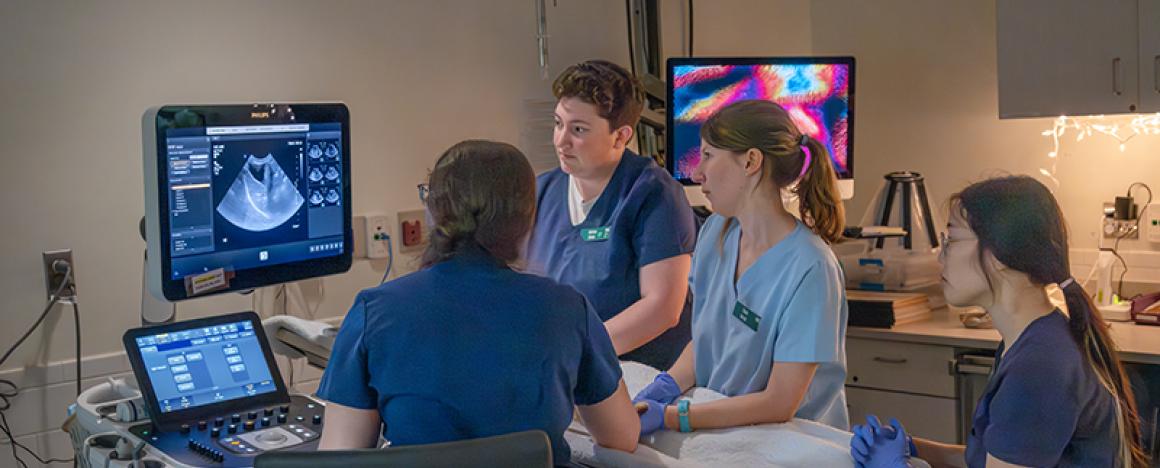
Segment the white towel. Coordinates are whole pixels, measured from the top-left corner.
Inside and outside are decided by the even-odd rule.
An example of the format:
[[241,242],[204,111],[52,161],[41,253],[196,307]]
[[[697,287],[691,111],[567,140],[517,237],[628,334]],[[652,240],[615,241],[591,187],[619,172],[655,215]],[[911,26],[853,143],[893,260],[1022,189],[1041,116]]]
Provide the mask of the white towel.
[[277,331],[284,329],[301,337],[308,341],[328,350],[332,349],[337,332],[336,328],[324,322],[306,320],[301,318],[285,315],[277,315],[263,320],[262,325],[274,353],[294,358],[304,357],[303,353],[286,345],[277,338]]
[[[635,453],[627,453],[603,448],[593,444],[579,423],[574,423],[565,436],[572,448],[574,461],[594,466],[611,467],[650,466],[681,467],[695,466],[720,467],[853,467],[853,461],[849,454],[851,433],[809,420],[795,419],[784,424],[766,424],[726,429],[700,430],[689,433],[664,430],[643,438]],[[656,377],[659,371],[645,365],[633,362],[622,362],[625,382],[630,395],[635,395]],[[695,388],[683,395],[695,404],[725,398],[721,394],[705,388]],[[917,459],[911,459],[913,466],[928,466]]]

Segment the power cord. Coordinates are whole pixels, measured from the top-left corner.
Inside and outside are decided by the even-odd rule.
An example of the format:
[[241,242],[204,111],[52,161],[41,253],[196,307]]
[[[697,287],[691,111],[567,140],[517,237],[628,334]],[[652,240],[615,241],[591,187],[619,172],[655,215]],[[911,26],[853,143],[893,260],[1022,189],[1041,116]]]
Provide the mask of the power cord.
[[383,276],[380,281],[380,285],[386,282],[387,279],[392,270],[393,266],[393,248],[391,238],[388,234],[386,238],[388,250],[388,264]]
[[[0,358],[1,367],[19,346],[42,324],[53,307],[64,299],[72,306],[74,318],[76,351],[76,387],[77,397],[81,392],[81,345],[79,309],[75,295],[75,289],[71,289],[69,295],[65,296],[60,295],[72,282],[72,266],[65,260],[55,260],[52,265],[55,272],[63,273],[63,277],[57,289],[50,295],[48,304],[35,322]],[[12,454],[14,458],[22,467],[27,468],[26,462],[20,458],[17,447],[28,453],[40,463],[44,465],[51,463],[74,463],[76,457],[64,460],[54,458],[44,459],[29,448],[16,441],[4,412],[11,408],[11,400],[18,396],[20,389],[14,382],[6,379],[0,379],[0,385],[8,386],[12,390],[0,391],[0,430],[8,439],[11,444]]]
[[1120,241],[1133,233],[1138,233],[1140,229],[1140,222],[1143,217],[1143,213],[1147,210],[1151,203],[1153,198],[1153,194],[1150,188],[1147,184],[1140,182],[1135,182],[1130,185],[1127,190],[1127,196],[1130,200],[1132,196],[1132,190],[1138,186],[1144,188],[1148,194],[1148,200],[1144,205],[1144,210],[1136,214],[1136,221],[1134,227],[1120,234],[1116,239],[1112,248],[1112,252],[1120,262],[1123,268],[1118,280],[1117,294],[1122,300],[1124,297],[1122,290],[1124,277],[1128,269],[1127,262],[1118,254],[1118,246]]
[[635,51],[633,47],[632,8],[632,0],[625,0],[625,5],[628,43],[630,67],[630,73],[636,77]]

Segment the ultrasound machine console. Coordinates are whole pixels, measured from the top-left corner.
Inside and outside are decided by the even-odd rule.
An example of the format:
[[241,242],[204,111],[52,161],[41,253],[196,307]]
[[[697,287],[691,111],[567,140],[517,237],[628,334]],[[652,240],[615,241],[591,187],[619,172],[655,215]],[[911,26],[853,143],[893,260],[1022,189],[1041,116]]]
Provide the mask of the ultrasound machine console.
[[251,311],[157,326],[133,329],[126,332],[123,340],[146,406],[153,420],[128,426],[123,434],[148,445],[150,454],[173,466],[252,466],[254,457],[268,450],[316,450],[323,426],[324,404],[307,396],[289,395],[282,381],[258,316]]

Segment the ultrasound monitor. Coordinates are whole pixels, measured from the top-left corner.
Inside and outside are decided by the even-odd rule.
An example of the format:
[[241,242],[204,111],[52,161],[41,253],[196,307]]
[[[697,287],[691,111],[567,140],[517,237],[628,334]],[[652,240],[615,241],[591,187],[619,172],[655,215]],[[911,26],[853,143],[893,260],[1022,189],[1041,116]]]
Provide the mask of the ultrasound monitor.
[[687,185],[694,185],[691,174],[700,163],[700,129],[702,124],[719,109],[739,100],[760,99],[773,101],[785,108],[799,129],[826,146],[831,156],[831,162],[839,179],[839,188],[844,200],[853,196],[854,57],[696,58],[670,58],[667,67],[667,87],[669,110],[666,114],[667,123],[666,166],[673,177]]
[[143,118],[148,289],[157,297],[175,301],[191,297],[240,290],[347,271],[352,261],[349,112],[344,104],[257,104],[253,105],[169,105],[149,110]]

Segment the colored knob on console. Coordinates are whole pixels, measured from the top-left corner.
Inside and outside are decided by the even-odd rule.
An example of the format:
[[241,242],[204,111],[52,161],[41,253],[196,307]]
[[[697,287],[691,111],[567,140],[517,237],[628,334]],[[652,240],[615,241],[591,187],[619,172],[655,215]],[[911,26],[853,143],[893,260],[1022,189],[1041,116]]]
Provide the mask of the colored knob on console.
[[251,420],[249,420],[244,423],[244,427],[246,431],[251,431],[254,429],[255,425],[255,421]]
[[215,427],[211,429],[210,433],[211,437],[216,438],[220,437],[221,430],[219,427]]
[[198,420],[197,426],[199,430],[205,430],[207,427],[207,422],[203,420],[199,421]]
[[227,428],[227,432],[231,434],[233,434],[237,432],[237,425],[235,424],[230,424]]
[[224,423],[224,418],[222,417],[216,417],[214,421],[214,426],[218,427],[222,427]]
[[269,417],[263,417],[261,421],[261,425],[265,427],[265,426],[269,426],[271,423],[271,421]]
[[278,423],[285,423],[287,419],[286,413],[285,415],[284,413],[278,415],[277,418]]
[[241,415],[236,413],[231,416],[231,422],[238,423],[236,422],[240,422],[241,418]]

